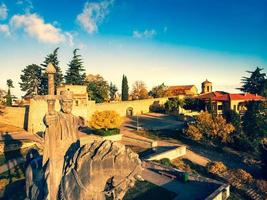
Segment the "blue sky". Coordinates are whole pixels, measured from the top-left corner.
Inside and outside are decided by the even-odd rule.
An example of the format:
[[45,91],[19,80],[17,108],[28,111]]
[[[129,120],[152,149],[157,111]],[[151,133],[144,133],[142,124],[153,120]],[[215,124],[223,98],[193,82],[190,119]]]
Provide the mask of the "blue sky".
[[0,87],[5,88],[6,79],[12,78],[15,83],[14,93],[21,95],[18,84],[20,72],[26,65],[34,63],[41,64],[45,56],[59,46],[60,67],[65,71],[74,48],[80,48],[80,52],[83,57],[87,73],[100,74],[106,79],[115,83],[120,88],[121,78],[123,73],[128,76],[130,84],[137,80],[143,80],[149,89],[153,86],[164,82],[168,85],[195,84],[199,87],[201,82],[207,78],[214,83],[214,88],[219,90],[234,91],[239,86],[241,77],[247,75],[244,70],[253,70],[257,65],[266,69],[267,57],[267,0],[226,0],[222,1],[208,0],[103,0],[96,1],[85,0],[0,0]]

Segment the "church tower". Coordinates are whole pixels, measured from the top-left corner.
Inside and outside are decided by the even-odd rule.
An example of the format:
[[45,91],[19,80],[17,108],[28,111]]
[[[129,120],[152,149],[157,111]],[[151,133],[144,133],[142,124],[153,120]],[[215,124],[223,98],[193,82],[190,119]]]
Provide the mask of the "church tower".
[[212,92],[212,82],[209,82],[206,78],[206,82],[205,80],[202,84],[202,89],[201,94]]

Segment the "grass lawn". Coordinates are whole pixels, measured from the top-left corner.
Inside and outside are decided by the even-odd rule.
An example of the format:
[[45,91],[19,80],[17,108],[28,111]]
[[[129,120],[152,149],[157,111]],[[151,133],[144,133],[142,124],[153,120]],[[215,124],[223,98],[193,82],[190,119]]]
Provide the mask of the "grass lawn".
[[135,187],[129,190],[126,194],[124,198],[124,200],[146,200],[150,199],[157,200],[172,200],[176,195],[176,194],[158,186],[146,181],[141,182],[137,181]]

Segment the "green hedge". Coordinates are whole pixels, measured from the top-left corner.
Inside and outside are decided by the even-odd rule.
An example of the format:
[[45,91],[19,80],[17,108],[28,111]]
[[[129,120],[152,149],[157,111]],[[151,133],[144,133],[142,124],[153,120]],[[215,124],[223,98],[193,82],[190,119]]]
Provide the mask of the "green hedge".
[[120,129],[115,128],[113,129],[96,129],[94,130],[94,134],[102,136],[108,136],[120,134]]

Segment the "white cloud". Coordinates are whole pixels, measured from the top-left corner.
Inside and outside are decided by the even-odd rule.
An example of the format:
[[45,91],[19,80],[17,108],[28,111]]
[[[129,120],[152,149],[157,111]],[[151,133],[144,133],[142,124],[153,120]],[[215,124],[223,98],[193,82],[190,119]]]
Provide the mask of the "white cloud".
[[8,14],[8,10],[5,4],[3,2],[0,6],[0,20],[5,20],[7,18]]
[[68,32],[65,33],[67,41],[70,47],[74,46],[74,38],[72,34]]
[[[32,37],[37,39],[39,41],[45,43],[50,43],[55,44],[60,43],[65,41],[66,39],[66,34],[64,33],[58,28],[49,23],[45,23],[43,19],[39,16],[36,14],[26,14],[24,15],[15,15],[11,18],[10,22],[10,26],[16,28],[21,28],[28,34]],[[70,36],[68,35],[67,35],[68,38]]]
[[133,31],[133,37],[136,38],[151,38],[155,36],[157,34],[155,30],[153,29],[149,30],[145,30],[144,32],[138,31],[137,30]]
[[0,33],[2,33],[6,36],[10,36],[10,33],[9,26],[5,24],[0,24]]
[[108,13],[109,12],[108,9],[111,4],[112,6],[112,4],[114,0],[105,0],[101,2],[95,2],[91,3],[87,2],[86,3],[82,12],[77,17],[77,21],[82,28],[89,33],[93,33],[98,31],[98,27],[99,23],[101,23]]

